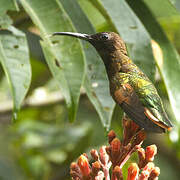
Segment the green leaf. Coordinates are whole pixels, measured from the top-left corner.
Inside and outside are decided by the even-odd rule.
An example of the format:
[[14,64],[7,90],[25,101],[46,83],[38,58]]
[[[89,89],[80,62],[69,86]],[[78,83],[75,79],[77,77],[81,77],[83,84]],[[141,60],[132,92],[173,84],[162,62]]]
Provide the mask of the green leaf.
[[59,2],[60,1],[50,0],[39,1],[35,0],[20,0],[23,6],[33,21],[35,25],[39,28],[41,36],[44,41],[42,44],[45,53],[48,58],[46,59],[52,73],[57,80],[58,80],[61,91],[65,98],[66,102],[69,112],[69,118],[72,122],[75,118],[79,100],[80,92],[80,88],[84,79],[84,71],[85,67],[84,62],[84,58],[81,46],[78,39],[68,37],[58,36],[51,38],[47,36],[54,32],[61,31],[73,31],[75,30],[71,21],[68,16]]
[[151,40],[149,35],[147,31],[142,24],[139,19],[124,0],[113,0],[113,2],[108,0],[94,0],[90,1],[90,2],[94,3],[95,7],[99,9],[112,25],[114,25],[118,32],[126,43],[127,44],[130,56],[137,65],[146,73],[148,77],[152,80],[154,79],[155,68],[155,64],[153,60],[154,58],[152,52],[150,40]]
[[[86,91],[89,98],[96,109],[100,117],[101,121],[103,125],[106,129],[109,129],[111,120],[111,118],[114,107],[115,104],[110,95],[107,76],[106,73],[105,68],[101,59],[98,55],[96,51],[88,42],[82,41],[85,54],[86,58],[86,76],[84,84],[84,87]],[[88,19],[80,7],[78,3],[74,0],[60,0],[65,10],[68,14],[72,21],[77,31],[89,34],[93,34],[96,32],[95,31]]]
[[6,29],[12,24],[12,20],[11,19],[7,14],[4,14],[0,16],[0,27],[4,29]]
[[0,11],[0,15],[1,15],[5,14],[7,10],[14,10],[18,11],[19,10],[17,5],[16,0],[1,0],[0,4],[1,2]]
[[[165,84],[173,111],[177,121],[180,122],[180,110],[179,112],[180,106],[180,90],[179,92],[180,87],[180,83],[178,83],[178,79],[180,70],[180,58],[176,50],[170,42],[161,27],[158,23],[154,17],[154,16],[143,1],[136,1],[138,2],[134,3],[131,1],[128,2],[141,20],[153,39],[159,44],[161,49],[163,58],[161,62],[160,61],[156,59],[156,62],[161,74]],[[141,9],[141,11],[138,10]]]
[[29,60],[29,56],[28,47],[26,39],[25,34],[11,26],[10,26],[7,32],[6,30],[4,34],[1,34],[0,39],[0,61],[2,65],[9,82],[11,87],[11,89],[14,105],[14,110],[16,111],[20,109],[20,106],[27,92],[30,85],[31,77],[31,68]]
[[15,0],[11,1],[13,0],[1,0],[1,4],[3,4],[3,6],[0,6],[0,28],[5,29],[9,27],[12,23],[12,22],[11,18],[5,13],[9,10],[14,10],[18,11],[19,10],[17,4]]
[[107,26],[107,22],[106,20],[98,9],[97,9],[87,0],[75,0],[78,1],[78,2],[84,13],[84,15],[85,13],[88,19],[92,24],[96,30],[97,32],[100,28],[101,30],[103,26],[103,29],[106,24]]
[[179,12],[180,10],[180,1],[178,0],[168,0],[173,4],[171,5],[175,6],[175,7]]
[[70,92],[68,91],[69,89],[67,82],[64,75],[63,71],[59,70],[59,68],[56,64],[56,58],[53,53],[52,53],[50,49],[52,48],[45,42],[41,41],[41,44],[43,51],[44,54],[48,65],[54,77],[63,88],[61,89],[62,93],[64,96],[65,97],[69,112],[69,116],[72,116],[74,112],[73,113],[74,109],[74,107],[70,104],[72,103],[70,98],[70,94],[69,94]]
[[[178,14],[177,10],[172,5],[169,0],[154,0],[148,1],[150,0],[144,0],[145,3],[152,9],[153,9],[154,15],[158,18],[168,19],[168,18],[177,16]],[[160,7],[162,8],[159,8]]]

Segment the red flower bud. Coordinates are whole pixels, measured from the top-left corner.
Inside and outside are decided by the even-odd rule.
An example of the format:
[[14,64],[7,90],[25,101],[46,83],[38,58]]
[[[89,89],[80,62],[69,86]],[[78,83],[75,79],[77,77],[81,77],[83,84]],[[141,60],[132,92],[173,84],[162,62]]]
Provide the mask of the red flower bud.
[[140,175],[139,180],[148,180],[149,176],[151,172],[154,168],[154,163],[150,162],[143,168],[143,170]]
[[90,169],[88,160],[86,156],[82,155],[81,155],[78,160],[78,165],[80,169],[82,176],[87,177],[90,175]]
[[145,170],[149,172],[153,171],[151,170],[154,169],[154,163],[152,162],[150,162],[144,167],[143,172]]
[[142,171],[139,177],[138,180],[148,180],[149,174],[147,171],[143,171],[143,173]]
[[106,150],[105,148],[107,154],[110,156],[111,156],[111,147],[110,146],[106,146]]
[[103,165],[107,165],[109,160],[109,156],[106,151],[106,146],[102,146],[99,151],[100,156],[100,160]]
[[136,163],[131,163],[131,164],[128,169],[128,175],[127,180],[136,180],[138,178],[139,170],[139,169]]
[[76,162],[72,162],[70,166],[70,169],[74,171],[78,171],[79,169],[78,164]]
[[151,172],[149,177],[148,180],[153,180],[157,179],[160,173],[160,168],[159,167],[155,167]]
[[108,139],[109,145],[112,141],[116,136],[115,132],[112,130],[110,131],[109,131],[108,135]]
[[110,148],[111,146],[111,158],[113,159],[110,159],[114,162],[117,161],[118,156],[119,158],[120,152],[121,143],[120,140],[118,138],[114,138],[112,142],[111,143]]
[[104,180],[105,177],[103,172],[101,171],[99,171],[98,174],[93,180]]
[[111,143],[111,151],[112,153],[116,153],[120,151],[121,143],[119,139],[118,138],[114,138],[112,142]]
[[70,166],[70,174],[73,179],[76,179],[81,177],[81,174],[78,164],[74,162],[72,162]]
[[128,144],[129,143],[132,136],[131,129],[130,131],[131,127],[131,121],[128,117],[124,117],[123,120],[123,130],[124,128],[123,133],[124,138],[123,143],[124,146]]
[[97,151],[98,150],[92,149],[90,152],[91,155],[94,160],[97,161],[99,157],[99,155]]
[[92,164],[92,172],[93,176],[96,176],[101,168],[101,166],[99,162],[97,161],[93,163]]
[[157,153],[157,149],[156,145],[151,145],[147,147],[146,148],[145,155],[147,163],[148,162],[152,162],[154,159],[154,157]]
[[85,153],[81,154],[86,157],[88,160],[88,155]]
[[122,171],[120,167],[119,166],[115,166],[115,168],[113,170],[113,177],[118,180],[124,179],[123,178]]
[[146,165],[145,156],[145,152],[143,148],[139,148],[138,151],[139,162],[138,165],[140,169],[144,167]]

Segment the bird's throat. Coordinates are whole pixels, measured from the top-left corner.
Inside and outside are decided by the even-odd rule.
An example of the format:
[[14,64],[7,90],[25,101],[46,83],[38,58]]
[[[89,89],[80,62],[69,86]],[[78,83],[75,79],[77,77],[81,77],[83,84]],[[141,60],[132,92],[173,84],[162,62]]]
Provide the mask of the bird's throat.
[[122,54],[124,53],[119,53],[119,51],[118,50],[111,53],[99,53],[103,61],[109,78],[110,78],[116,74],[116,73],[123,72],[125,70],[127,72],[131,70],[127,68],[130,67],[127,65],[132,64],[132,60],[126,55]]

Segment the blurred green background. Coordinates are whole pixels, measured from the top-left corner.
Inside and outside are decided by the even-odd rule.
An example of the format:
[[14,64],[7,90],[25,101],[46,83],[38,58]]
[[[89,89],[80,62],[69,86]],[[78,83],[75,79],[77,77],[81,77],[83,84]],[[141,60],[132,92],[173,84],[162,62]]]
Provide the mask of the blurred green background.
[[[109,94],[108,83],[104,67],[99,57],[95,51],[89,44],[67,37],[52,37],[48,36],[57,31],[75,31],[85,33],[92,33],[104,31],[114,31],[119,33],[126,43],[130,57],[136,62],[155,84],[162,99],[168,115],[175,126],[171,132],[164,134],[149,134],[144,146],[152,144],[156,144],[158,148],[158,154],[155,160],[156,165],[161,168],[160,180],[178,180],[180,176],[180,145],[179,141],[180,113],[180,60],[179,56],[180,50],[180,5],[178,0],[140,0],[136,1],[130,0],[116,0],[112,1],[106,0],[16,0],[0,0],[0,60],[2,65],[0,71],[0,180],[64,180],[69,179],[69,165],[81,154],[93,148],[99,149],[102,144],[107,144],[107,129],[113,129],[122,138],[122,129],[121,122],[122,112],[120,108],[116,107]],[[151,45],[152,39],[158,43],[160,50],[157,48],[152,50]],[[153,54],[160,52],[162,59],[153,56]],[[74,122],[70,124],[69,119]],[[124,171],[128,170],[126,165]],[[133,161],[136,157],[129,160]],[[22,67],[17,63],[21,63]]]

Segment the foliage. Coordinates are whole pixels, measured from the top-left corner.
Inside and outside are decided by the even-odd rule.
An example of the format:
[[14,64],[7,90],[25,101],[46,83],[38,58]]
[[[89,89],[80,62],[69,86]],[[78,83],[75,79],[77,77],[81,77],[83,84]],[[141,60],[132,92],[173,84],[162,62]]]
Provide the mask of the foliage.
[[[179,136],[180,132],[180,85],[178,81],[180,69],[180,46],[179,42],[180,38],[179,28],[180,20],[180,5],[178,0],[141,0],[137,1],[127,0],[54,0],[0,0],[0,59],[1,65],[0,90],[0,110],[1,130],[0,177],[4,179],[68,179],[69,163],[78,156],[92,146],[100,146],[105,140],[103,128],[107,130],[111,127],[118,133],[122,134],[121,122],[122,112],[115,104],[109,94],[108,81],[104,66],[96,52],[90,45],[77,39],[69,37],[49,37],[53,32],[62,31],[72,31],[92,34],[101,31],[114,31],[120,34],[126,43],[129,55],[133,60],[148,76],[155,84],[162,98],[169,116],[175,126],[169,135],[163,135],[164,141],[160,141],[160,147],[165,142],[167,148],[176,149],[176,155],[169,155],[172,159],[176,159],[179,164],[180,152]],[[162,151],[162,156],[158,164],[162,164],[160,179],[172,178],[176,180],[177,164],[165,159],[167,152]],[[9,127],[12,113],[15,122]],[[153,141],[157,141],[163,136],[156,136]],[[72,122],[76,120],[75,124],[69,124],[68,119]],[[3,148],[7,145],[9,148],[8,152]],[[169,171],[164,169],[169,165]],[[11,173],[6,172],[8,168]]]

